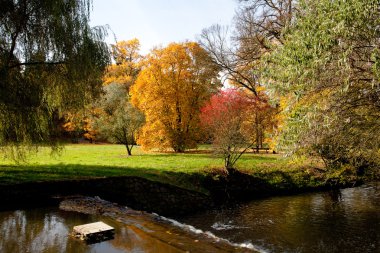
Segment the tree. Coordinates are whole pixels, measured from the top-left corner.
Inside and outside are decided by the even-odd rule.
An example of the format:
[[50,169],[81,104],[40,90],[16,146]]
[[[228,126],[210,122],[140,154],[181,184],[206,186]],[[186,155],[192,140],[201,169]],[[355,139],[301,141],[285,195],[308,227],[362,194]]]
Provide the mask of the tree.
[[138,138],[138,143],[142,145],[144,149],[159,148],[171,148],[176,152],[183,152],[189,148],[195,147],[199,136],[199,111],[204,102],[206,101],[219,85],[217,78],[219,69],[212,63],[208,54],[197,43],[191,42],[184,43],[173,43],[164,48],[156,48],[148,55],[142,70],[131,90],[132,103],[145,113],[146,118],[146,122]]
[[114,45],[112,45],[112,56],[115,63],[109,66],[106,73],[103,78],[104,82],[104,85],[115,83],[123,85],[126,87],[128,92],[130,87],[134,83],[141,68],[140,68],[142,57],[139,53],[140,48],[140,44],[138,39],[133,39],[128,41],[121,41]]
[[273,153],[275,147],[274,138],[278,132],[279,126],[279,122],[278,115],[280,109],[278,105],[271,105],[268,97],[263,89],[258,89],[258,96],[253,96],[248,94],[244,94],[248,104],[250,112],[248,113],[247,120],[252,123],[253,132],[252,139],[254,140],[254,144],[257,153],[259,153],[259,149],[264,147],[264,144],[266,144],[273,149]]
[[240,0],[240,7],[235,16],[235,26],[231,34],[229,28],[218,25],[214,25],[202,31],[199,41],[200,44],[212,57],[213,62],[221,68],[224,74],[223,79],[238,87],[242,87],[257,95],[257,91],[263,84],[261,77],[262,69],[264,62],[264,56],[270,53],[274,44],[283,44],[283,36],[287,28],[291,23],[296,12],[295,0]]
[[87,105],[84,109],[73,112],[65,112],[60,119],[60,124],[61,130],[60,139],[70,139],[72,143],[78,143],[79,139],[83,138],[87,140],[91,143],[95,142],[97,134],[97,132],[94,128],[94,123],[93,118],[97,117],[100,112],[100,108],[91,108],[90,109],[91,105]]
[[[256,126],[256,149],[258,150],[262,145],[261,136],[264,136],[264,128],[260,127],[261,122],[267,122],[263,125],[272,125],[275,133],[279,135],[279,123],[281,107],[279,106],[284,99],[277,92],[274,96],[273,91],[266,88],[268,81],[261,76],[267,71],[267,55],[270,55],[276,45],[282,45],[284,40],[284,36],[295,18],[297,11],[296,0],[240,0],[240,7],[235,16],[232,32],[229,32],[230,28],[217,25],[212,26],[202,31],[199,41],[200,44],[212,57],[213,62],[221,68],[223,73],[223,80],[236,87],[240,87],[245,89],[258,98],[258,101],[266,101],[262,104],[270,110],[263,114],[263,110],[253,110],[251,116],[255,118]],[[268,93],[272,93],[270,99],[276,106],[268,106]],[[273,137],[270,144],[274,145]]]
[[81,107],[99,93],[101,86],[101,76],[109,61],[108,47],[102,41],[106,31],[102,28],[90,28],[88,23],[91,1],[70,0],[46,1],[30,1],[24,0],[14,1],[1,1],[0,19],[0,77],[0,146],[12,146],[24,144],[32,144],[53,143],[57,136],[57,121],[62,111],[71,110]]
[[250,96],[245,92],[234,89],[229,89],[220,92],[212,96],[210,100],[201,110],[201,118],[202,126],[211,137],[214,148],[216,152],[222,154],[225,161],[225,167],[229,172],[233,170],[235,164],[240,157],[249,149],[255,146],[258,148],[262,146],[265,135],[269,133],[274,125],[271,120],[274,109],[265,100],[261,100],[255,96]]
[[70,138],[72,143],[77,143],[79,138],[83,135],[84,130],[83,128],[83,124],[82,119],[83,121],[83,116],[82,114],[78,112],[74,113],[67,112],[63,114],[62,119],[62,138]]
[[125,145],[127,150],[128,155],[132,155],[132,149],[135,143],[135,135],[144,122],[144,115],[137,109],[132,106],[129,101],[130,97],[129,93],[131,85],[134,83],[141,69],[141,64],[142,56],[139,54],[140,44],[136,38],[128,41],[121,41],[112,46],[112,56],[115,63],[109,66],[103,78],[104,82],[104,94],[100,100],[94,107],[100,109],[101,113],[95,116],[95,124],[94,128],[99,132],[99,136],[108,140],[114,143],[120,143]]
[[95,128],[99,133],[100,136],[114,143],[124,144],[127,150],[127,155],[132,155],[132,150],[135,143],[135,135],[139,129],[144,123],[145,119],[143,113],[131,105],[128,98],[128,90],[127,86],[114,83],[104,87],[105,93],[101,99],[97,107],[101,109],[101,112],[97,118],[95,118]]
[[329,0],[313,1],[304,0],[299,3],[300,12],[284,39],[283,45],[279,45],[268,60],[268,66],[267,81],[280,93],[284,94],[290,98],[290,103],[287,124],[284,133],[284,145],[289,146],[301,152],[320,156],[329,168],[335,168],[343,164],[351,164],[358,168],[379,164],[380,138],[376,133],[380,132],[380,83],[380,67],[379,25],[380,15],[378,1],[370,0],[328,1]]

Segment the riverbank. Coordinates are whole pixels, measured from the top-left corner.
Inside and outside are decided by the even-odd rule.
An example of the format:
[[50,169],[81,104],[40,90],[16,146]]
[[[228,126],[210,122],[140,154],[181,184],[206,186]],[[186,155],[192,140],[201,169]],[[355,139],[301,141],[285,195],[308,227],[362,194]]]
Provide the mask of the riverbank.
[[235,173],[227,174],[222,168],[223,161],[214,155],[206,148],[191,151],[184,154],[162,153],[143,153],[140,149],[135,150],[135,155],[130,157],[124,155],[124,147],[117,145],[69,145],[62,152],[60,156],[50,156],[47,149],[34,156],[30,157],[28,163],[12,164],[12,161],[3,160],[0,166],[0,197],[6,205],[1,205],[2,208],[13,208],[20,204],[35,205],[46,202],[53,203],[66,196],[77,195],[99,196],[104,199],[127,205],[138,210],[145,210],[167,215],[180,215],[210,208],[214,206],[236,201],[243,201],[273,195],[280,195],[358,185],[366,180],[370,180],[377,177],[371,174],[358,176],[355,169],[347,167],[333,172],[326,172],[316,164],[305,161],[297,162],[286,159],[279,155],[265,154],[245,154],[238,164],[238,169]]

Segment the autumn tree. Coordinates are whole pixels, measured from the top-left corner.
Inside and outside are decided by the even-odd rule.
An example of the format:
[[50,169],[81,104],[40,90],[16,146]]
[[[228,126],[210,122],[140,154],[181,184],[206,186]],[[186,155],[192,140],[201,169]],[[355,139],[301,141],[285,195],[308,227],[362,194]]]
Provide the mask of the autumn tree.
[[219,85],[217,78],[219,70],[211,61],[210,57],[205,50],[200,47],[197,43],[191,42],[173,43],[164,48],[157,48],[152,50],[150,54],[146,57],[145,65],[137,79],[131,90],[132,99],[132,103],[145,113],[146,119],[146,123],[139,134],[138,141],[145,149],[158,148],[171,148],[176,152],[184,152],[186,149],[195,147],[199,136],[199,111],[203,104],[216,89]]
[[131,86],[135,81],[140,70],[141,69],[140,64],[142,57],[139,53],[140,48],[140,44],[138,39],[133,39],[131,40],[118,42],[114,45],[112,45],[112,56],[114,63],[108,67],[106,73],[103,78],[104,82],[104,85],[115,83],[126,86],[128,92]]
[[107,45],[102,42],[105,32],[102,28],[91,28],[88,23],[91,1],[79,0],[35,1],[20,0],[18,1],[2,1],[0,11],[0,139],[0,146],[17,146],[23,144],[32,144],[53,143],[57,136],[57,121],[62,111],[70,110],[81,107],[99,93],[101,86],[101,77],[105,68],[109,62],[109,55]]
[[380,13],[378,1],[368,0],[332,1],[327,0],[315,1],[304,0],[299,3],[300,14],[290,27],[282,45],[278,45],[268,60],[267,80],[278,92],[286,95],[289,99],[287,126],[284,132],[283,144],[299,152],[320,156],[329,168],[335,168],[343,164],[351,164],[358,168],[372,166],[379,163],[380,133],[380,88],[380,55],[379,38]]
[[104,94],[101,98],[96,106],[101,112],[93,119],[95,122],[94,127],[98,132],[101,137],[106,139],[111,142],[125,145],[128,155],[132,155],[132,150],[136,141],[135,138],[137,132],[143,124],[145,120],[142,112],[132,106],[129,101],[128,88],[126,85],[121,85],[114,83],[104,87]]
[[278,116],[280,108],[277,104],[271,104],[267,95],[264,90],[258,89],[257,97],[252,95],[252,94],[245,92],[242,95],[246,101],[247,107],[250,111],[249,111],[247,116],[247,120],[252,126],[253,133],[252,138],[257,154],[261,148],[264,148],[264,144],[268,147],[272,148],[274,153],[276,144],[275,145],[274,139],[278,133],[279,125],[279,120]]
[[201,117],[203,126],[212,137],[212,141],[215,151],[223,156],[225,163],[225,167],[230,173],[233,169],[236,162],[249,148],[253,147],[254,144],[251,138],[253,133],[252,131],[251,124],[245,125],[248,111],[247,101],[237,92],[233,90],[221,92],[211,97],[210,102],[203,107]]
[[83,135],[84,139],[88,140],[90,143],[94,143],[96,140],[98,133],[98,132],[94,127],[94,121],[92,117],[92,115],[96,114],[97,109],[93,109],[96,111],[94,111],[90,114],[85,116],[82,121],[82,127],[84,132]]
[[94,123],[93,118],[99,114],[99,109],[91,106],[92,105],[86,105],[83,109],[70,112],[63,113],[60,119],[60,124],[61,130],[60,139],[70,139],[74,143],[78,143],[81,138],[83,138],[91,143],[96,142],[97,132],[94,128]]
[[236,162],[247,150],[254,147],[261,148],[266,135],[270,134],[275,124],[272,120],[272,115],[275,109],[268,104],[266,100],[260,100],[257,96],[253,96],[241,90],[233,89],[229,89],[220,92],[212,96],[206,104],[201,110],[201,119],[202,125],[212,140],[213,146],[216,152],[222,155],[225,161],[225,166],[228,171],[232,171]]
[[62,124],[61,123],[62,131],[62,137],[60,138],[70,138],[72,143],[77,143],[79,138],[83,135],[82,119],[83,119],[82,115],[78,112],[74,113],[70,112],[67,112],[62,115],[62,120],[61,118]]

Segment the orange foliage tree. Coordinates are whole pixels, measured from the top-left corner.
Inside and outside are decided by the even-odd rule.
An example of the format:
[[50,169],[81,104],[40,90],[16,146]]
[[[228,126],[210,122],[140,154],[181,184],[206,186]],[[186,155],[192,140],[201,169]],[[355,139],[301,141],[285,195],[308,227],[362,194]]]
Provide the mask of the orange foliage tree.
[[70,138],[72,142],[78,142],[78,140],[83,132],[83,130],[81,127],[81,123],[79,113],[66,112],[62,117],[61,121],[62,121],[61,127],[63,132],[63,136],[68,137]]
[[63,132],[61,137],[69,137],[73,143],[77,143],[81,137],[87,140],[91,143],[95,142],[98,133],[96,129],[94,129],[93,124],[94,124],[93,119],[94,116],[99,114],[99,110],[97,108],[93,108],[89,109],[87,108],[81,111],[71,112],[67,112],[62,116],[61,121],[62,121],[61,128]]
[[145,64],[143,68],[131,90],[132,103],[145,113],[146,119],[146,123],[139,134],[138,142],[144,149],[159,148],[171,148],[176,152],[182,152],[189,148],[195,147],[200,135],[199,119],[200,109],[204,103],[220,85],[220,83],[217,78],[219,70],[212,62],[208,53],[195,42],[186,42],[184,43],[173,43],[164,48],[159,48],[152,50],[145,60]]

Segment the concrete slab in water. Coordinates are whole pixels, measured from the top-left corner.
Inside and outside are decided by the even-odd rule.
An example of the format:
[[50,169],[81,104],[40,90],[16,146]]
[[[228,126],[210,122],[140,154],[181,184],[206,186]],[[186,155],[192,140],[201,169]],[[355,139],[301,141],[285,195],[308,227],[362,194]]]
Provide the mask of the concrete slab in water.
[[92,223],[76,226],[73,229],[73,235],[78,238],[82,240],[89,240],[96,239],[98,240],[102,238],[102,237],[107,238],[108,238],[114,234],[115,229],[112,227],[102,222],[94,222],[96,223]]

